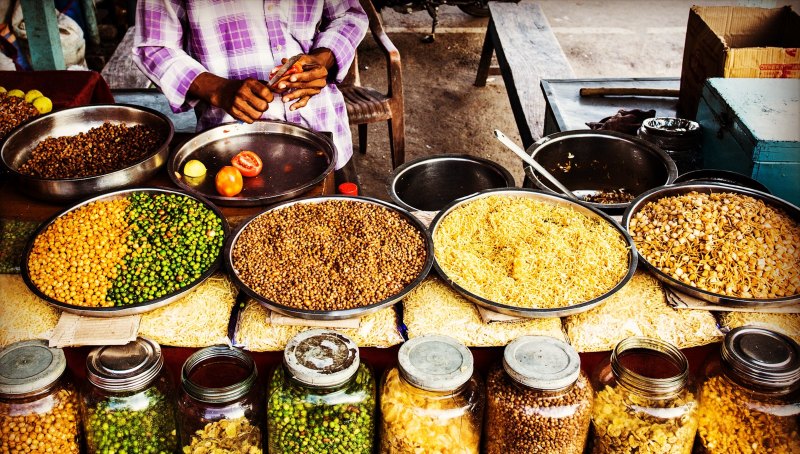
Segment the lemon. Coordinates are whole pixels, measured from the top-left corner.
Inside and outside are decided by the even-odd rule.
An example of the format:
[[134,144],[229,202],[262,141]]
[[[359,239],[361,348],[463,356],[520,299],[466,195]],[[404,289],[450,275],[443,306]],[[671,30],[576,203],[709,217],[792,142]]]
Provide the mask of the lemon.
[[10,96],[13,96],[21,98],[24,98],[25,94],[22,90],[16,89],[14,89],[9,91],[6,93]]
[[6,93],[7,91],[5,87],[0,86],[0,93]]
[[38,90],[34,89],[29,91],[25,94],[24,98],[26,102],[31,103],[36,99],[43,96],[43,93]]
[[185,176],[193,178],[200,177],[206,174],[207,170],[204,164],[198,160],[192,160],[189,161],[185,164],[183,172]]
[[53,107],[52,101],[47,97],[41,96],[33,100],[32,104],[41,114],[45,114],[51,111]]

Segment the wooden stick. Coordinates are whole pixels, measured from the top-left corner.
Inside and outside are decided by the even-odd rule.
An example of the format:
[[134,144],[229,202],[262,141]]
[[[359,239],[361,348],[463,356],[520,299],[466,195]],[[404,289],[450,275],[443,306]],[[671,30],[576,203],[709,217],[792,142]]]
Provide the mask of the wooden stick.
[[621,96],[642,96],[665,97],[679,97],[679,89],[653,88],[618,87],[598,87],[596,88],[581,88],[579,92],[581,97]]

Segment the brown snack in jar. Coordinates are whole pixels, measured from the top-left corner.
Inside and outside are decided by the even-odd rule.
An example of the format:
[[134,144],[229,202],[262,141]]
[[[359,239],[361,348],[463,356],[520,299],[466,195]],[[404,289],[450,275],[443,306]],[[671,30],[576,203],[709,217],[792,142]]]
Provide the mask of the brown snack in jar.
[[244,417],[232,419],[223,419],[210,422],[201,429],[195,432],[189,445],[183,447],[182,452],[186,454],[206,454],[210,452],[216,454],[262,454],[260,429],[252,424]]

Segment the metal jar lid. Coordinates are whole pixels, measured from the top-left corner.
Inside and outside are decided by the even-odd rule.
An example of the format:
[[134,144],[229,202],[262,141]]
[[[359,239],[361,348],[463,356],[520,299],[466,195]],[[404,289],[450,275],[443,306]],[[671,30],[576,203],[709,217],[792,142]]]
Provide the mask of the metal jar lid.
[[[252,357],[240,349],[223,345],[215,345],[200,350],[192,354],[183,365],[181,377],[182,384],[187,394],[198,400],[209,403],[226,403],[235,401],[248,393],[257,380],[257,368]],[[224,375],[224,370],[220,366],[222,360],[231,360],[249,372],[243,380],[224,387],[204,387],[190,379],[195,368],[202,366],[208,361],[208,367],[218,366],[213,371]]]
[[303,384],[312,386],[325,387],[337,386],[349,380],[357,371],[360,364],[359,350],[357,345],[349,338],[335,331],[322,329],[313,329],[295,335],[288,343],[284,351],[284,364],[293,378]]
[[66,369],[66,359],[62,350],[48,347],[46,342],[41,340],[30,340],[13,343],[0,352],[0,394],[16,397],[23,397],[37,394],[46,389],[58,380]]
[[148,386],[159,374],[163,366],[163,359],[160,347],[157,343],[145,338],[140,337],[126,345],[116,346],[107,346],[96,348],[89,353],[86,362],[88,380],[97,387],[109,391],[119,392],[138,391]]
[[515,381],[527,387],[548,391],[555,391],[567,388],[576,382],[580,374],[580,357],[574,348],[566,342],[547,336],[521,336],[505,347],[503,357],[503,366],[507,374]]
[[399,369],[404,379],[415,387],[430,391],[453,391],[468,381],[472,375],[474,366],[472,353],[462,344],[449,336],[439,335],[428,335],[412,339],[404,343],[400,348],[398,354]]
[[721,348],[721,356],[726,370],[731,378],[748,388],[759,388],[767,390],[785,390],[790,391],[800,387],[800,345],[787,336],[767,329],[745,326],[731,330],[726,336]]

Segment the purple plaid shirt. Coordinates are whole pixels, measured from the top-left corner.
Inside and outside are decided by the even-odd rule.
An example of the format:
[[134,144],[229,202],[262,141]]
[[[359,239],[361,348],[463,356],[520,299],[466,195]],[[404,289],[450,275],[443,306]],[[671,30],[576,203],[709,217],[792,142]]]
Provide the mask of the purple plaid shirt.
[[[364,36],[369,22],[358,0],[293,1],[263,0],[138,0],[133,58],[142,71],[160,87],[175,112],[182,112],[194,107],[198,116],[198,131],[236,120],[222,110],[186,95],[195,77],[206,71],[225,78],[243,80],[249,77],[267,81],[270,70],[285,58],[317,48],[329,48],[337,61],[336,83],[343,81],[354,58],[356,48]],[[342,166],[352,157],[352,140],[343,96],[334,83],[330,83],[304,107],[291,112],[277,95],[261,118],[283,120],[304,125],[318,131],[332,132],[338,153],[337,168]]]

